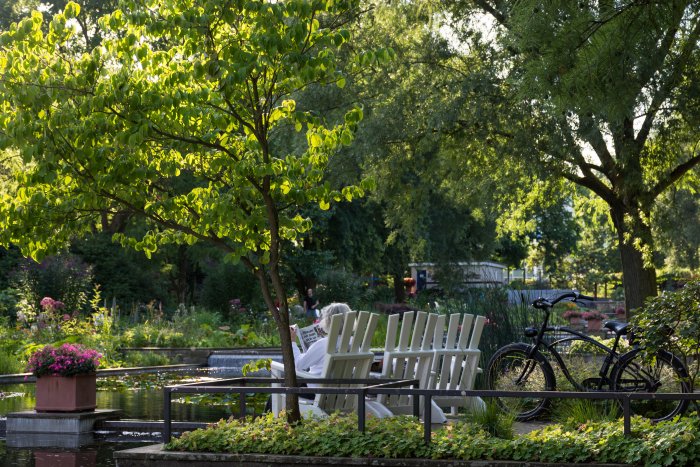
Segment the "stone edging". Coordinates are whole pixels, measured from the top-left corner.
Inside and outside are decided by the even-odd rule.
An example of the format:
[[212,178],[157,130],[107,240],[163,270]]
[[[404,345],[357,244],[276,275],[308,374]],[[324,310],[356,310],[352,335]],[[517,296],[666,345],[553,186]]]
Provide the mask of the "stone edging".
[[[117,451],[113,454],[117,467],[162,467],[169,466],[178,467],[182,466],[213,467],[228,465],[244,465],[248,467],[308,466],[321,467],[352,466],[402,467],[556,467],[580,467],[585,464],[548,463],[480,460],[470,461],[415,459],[352,458],[342,457],[316,457],[254,454],[193,453],[162,450],[163,444],[157,444],[121,451]],[[595,464],[589,463],[585,466],[604,467],[622,467],[624,464]]]

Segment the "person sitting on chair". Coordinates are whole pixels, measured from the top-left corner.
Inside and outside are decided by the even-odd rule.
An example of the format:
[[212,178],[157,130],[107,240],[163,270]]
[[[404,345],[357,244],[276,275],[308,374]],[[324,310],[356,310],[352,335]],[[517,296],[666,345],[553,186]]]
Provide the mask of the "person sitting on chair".
[[[323,370],[324,363],[328,341],[328,337],[323,337],[315,342],[308,348],[306,352],[302,353],[299,348],[296,341],[296,328],[291,328],[292,348],[294,355],[296,369],[309,372],[315,376],[320,376]],[[344,314],[352,310],[346,303],[332,303],[321,309],[320,314],[319,326],[324,333],[328,334],[333,316],[339,314]]]
[[[295,362],[295,368],[298,370],[306,371],[314,376],[321,376],[324,367],[328,338],[327,336],[322,337],[311,345],[306,352],[302,353],[298,346],[297,342],[296,327],[290,325],[290,331],[292,342],[292,346]],[[344,314],[352,310],[346,303],[332,303],[324,307],[320,312],[320,320],[318,325],[326,335],[330,331],[331,319],[334,315],[340,314]],[[310,393],[308,394],[300,393],[299,398],[313,400],[316,394]],[[272,407],[272,397],[270,397],[266,403],[265,412],[270,412]],[[311,384],[307,385],[303,383],[299,386],[306,387],[318,387],[318,384]]]

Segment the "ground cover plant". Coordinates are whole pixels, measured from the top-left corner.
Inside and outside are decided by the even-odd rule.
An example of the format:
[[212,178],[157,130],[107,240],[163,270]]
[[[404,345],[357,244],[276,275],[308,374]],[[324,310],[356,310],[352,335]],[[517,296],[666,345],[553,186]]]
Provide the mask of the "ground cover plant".
[[598,422],[556,424],[508,439],[495,437],[476,423],[456,423],[433,432],[431,445],[423,443],[421,423],[412,417],[398,417],[368,420],[365,434],[356,429],[356,417],[336,415],[323,419],[306,420],[296,425],[287,423],[285,419],[268,416],[255,419],[221,421],[206,428],[187,433],[169,443],[165,449],[179,451],[274,454],[312,456],[443,459],[474,460],[506,460],[522,462],[588,463],[595,462],[652,466],[681,465],[696,465],[700,460],[700,421],[691,417],[655,424],[640,418],[632,419],[633,435],[625,438],[621,420]]

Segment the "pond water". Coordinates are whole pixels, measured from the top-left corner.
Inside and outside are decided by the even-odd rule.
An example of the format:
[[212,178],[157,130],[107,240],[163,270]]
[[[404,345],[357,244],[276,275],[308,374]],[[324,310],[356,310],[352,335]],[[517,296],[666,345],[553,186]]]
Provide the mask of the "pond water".
[[[145,375],[112,377],[98,379],[97,405],[99,409],[118,409],[122,411],[121,419],[156,420],[163,420],[163,400],[162,387],[182,382],[203,381],[209,378],[209,369],[202,369],[194,372],[164,373]],[[111,455],[115,451],[143,445],[144,443],[120,443],[100,441],[77,450],[66,450],[46,448],[22,449],[7,447],[4,439],[0,438],[0,466],[35,467],[44,467],[66,465],[79,465],[87,467],[106,467],[115,465]],[[198,401],[173,400],[171,411],[173,420],[178,421],[191,421],[212,422],[235,415],[237,404],[210,398]],[[34,384],[0,386],[5,397],[0,398],[0,417],[4,418],[7,413],[33,409],[35,403],[34,394]],[[223,377],[218,372],[216,377]]]
[[144,445],[143,443],[98,443],[84,447],[79,450],[65,450],[49,448],[19,449],[6,447],[4,440],[0,439],[0,465],[8,467],[54,467],[65,466],[96,467],[111,467],[116,465],[112,456],[114,451],[127,449]]

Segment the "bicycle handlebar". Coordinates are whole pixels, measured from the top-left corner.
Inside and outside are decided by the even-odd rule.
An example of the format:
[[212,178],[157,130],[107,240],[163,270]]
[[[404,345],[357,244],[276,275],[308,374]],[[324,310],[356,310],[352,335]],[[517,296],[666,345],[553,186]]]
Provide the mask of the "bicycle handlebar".
[[563,294],[553,299],[548,299],[541,297],[537,298],[533,303],[532,306],[537,309],[544,309],[553,307],[557,303],[565,299],[569,298],[573,299],[571,301],[575,302],[578,300],[589,300],[593,301],[596,298],[581,294],[577,291],[572,291]]

